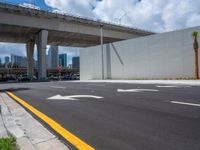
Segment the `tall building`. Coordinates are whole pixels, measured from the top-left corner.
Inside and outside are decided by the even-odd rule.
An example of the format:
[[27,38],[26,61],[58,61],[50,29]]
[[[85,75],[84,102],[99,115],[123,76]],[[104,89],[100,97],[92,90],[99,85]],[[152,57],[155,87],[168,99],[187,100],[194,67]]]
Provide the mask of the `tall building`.
[[27,58],[22,56],[19,56],[11,54],[11,62],[13,65],[17,65],[19,67],[27,67]]
[[77,56],[78,57],[73,57],[72,60],[72,68],[75,69],[79,69],[79,57]]
[[46,54],[46,55],[46,67],[49,68],[49,62],[48,59],[49,61],[48,54]]
[[38,68],[38,60],[37,62],[34,58],[34,68]]
[[62,65],[62,67],[67,67],[67,54],[59,54],[59,65]]
[[10,61],[10,57],[9,56],[5,56],[5,64],[8,64]]
[[67,57],[67,66],[70,67],[70,64],[72,68],[72,57],[73,56],[69,55]]
[[51,68],[56,68],[58,65],[58,46],[50,46],[48,53],[48,67]]

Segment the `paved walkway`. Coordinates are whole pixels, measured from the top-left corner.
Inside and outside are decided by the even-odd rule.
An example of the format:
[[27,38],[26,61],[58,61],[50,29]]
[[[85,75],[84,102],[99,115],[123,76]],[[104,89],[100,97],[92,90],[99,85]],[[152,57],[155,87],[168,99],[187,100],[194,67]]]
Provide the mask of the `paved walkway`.
[[85,82],[89,83],[87,82],[102,83],[122,83],[137,84],[165,84],[186,85],[200,86],[200,80],[79,80],[77,81],[59,81],[62,82]]
[[0,137],[8,137],[6,136],[10,135],[14,136],[17,140],[17,143],[21,150],[68,150],[70,149],[66,146],[60,141],[59,141],[57,137],[51,133],[44,127],[35,119],[23,108],[13,100],[4,93],[0,93],[0,109],[1,107],[0,116]]

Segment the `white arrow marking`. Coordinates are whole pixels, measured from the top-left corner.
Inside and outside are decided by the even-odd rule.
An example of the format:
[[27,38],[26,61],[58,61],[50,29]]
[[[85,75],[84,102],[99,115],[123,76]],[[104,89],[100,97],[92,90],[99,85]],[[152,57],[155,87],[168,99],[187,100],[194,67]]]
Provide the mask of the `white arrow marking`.
[[56,96],[49,97],[48,100],[80,100],[76,98],[91,98],[100,99],[104,97],[89,95],[74,95],[68,96],[54,95]]
[[144,92],[142,91],[146,92],[144,91],[150,91],[155,92],[160,90],[154,89],[117,89],[117,92]]

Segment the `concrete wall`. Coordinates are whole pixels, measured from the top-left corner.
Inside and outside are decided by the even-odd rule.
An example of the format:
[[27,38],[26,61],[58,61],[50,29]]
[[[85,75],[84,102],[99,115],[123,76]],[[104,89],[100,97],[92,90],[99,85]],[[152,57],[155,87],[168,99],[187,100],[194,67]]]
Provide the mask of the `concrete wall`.
[[[104,65],[105,74],[106,78],[119,79],[151,78],[170,78],[189,77],[193,77],[194,71],[194,59],[193,40],[191,35],[193,31],[198,31],[200,34],[200,27],[192,28],[170,32],[153,35],[139,38],[122,41],[107,45],[108,46],[104,45]],[[81,80],[96,79],[101,79],[102,75],[101,70],[102,66],[101,59],[101,46],[94,46],[96,47],[91,47],[80,50],[80,76]]]

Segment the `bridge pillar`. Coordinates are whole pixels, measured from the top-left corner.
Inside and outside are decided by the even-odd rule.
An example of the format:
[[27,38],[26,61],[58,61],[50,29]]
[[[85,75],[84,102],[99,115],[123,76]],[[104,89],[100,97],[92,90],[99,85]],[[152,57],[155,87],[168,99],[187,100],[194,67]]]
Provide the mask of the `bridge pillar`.
[[41,80],[45,80],[47,78],[47,74],[46,71],[47,73],[46,60],[46,48],[48,36],[48,31],[46,30],[41,30],[38,34],[37,38],[37,42],[38,58],[38,79]]
[[27,42],[26,45],[27,57],[28,61],[27,59],[28,63],[27,68],[27,73],[32,79],[33,77],[33,73],[34,61],[33,57],[34,51],[34,43],[35,45],[34,41],[31,40]]
[[106,77],[107,79],[111,79],[112,78],[111,67],[111,53],[110,44],[106,44]]

